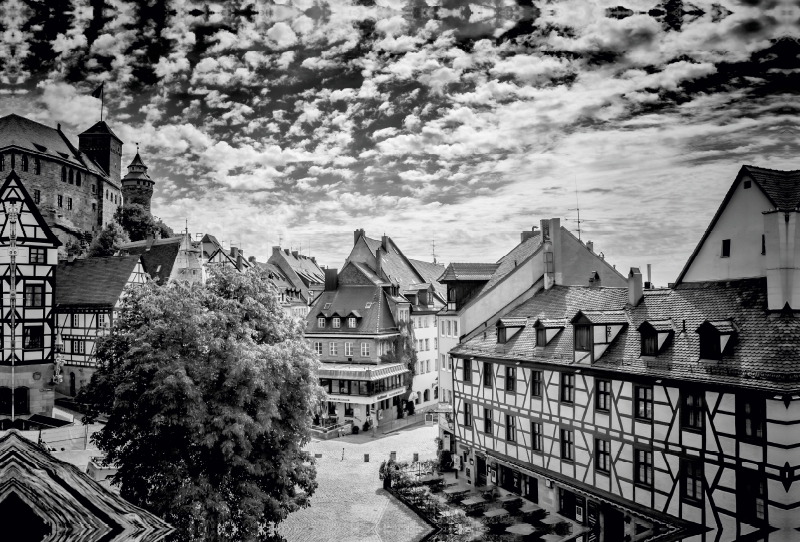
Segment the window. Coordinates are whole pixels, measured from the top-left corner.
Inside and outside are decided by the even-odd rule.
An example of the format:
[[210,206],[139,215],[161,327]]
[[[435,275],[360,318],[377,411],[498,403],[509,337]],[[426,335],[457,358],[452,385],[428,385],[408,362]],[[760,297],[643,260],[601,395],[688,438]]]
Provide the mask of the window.
[[76,186],[81,186],[82,183],[81,174],[79,170],[77,173],[76,171]]
[[30,414],[29,403],[29,389],[26,387],[19,387],[14,390],[14,398],[15,414]]
[[344,346],[345,346],[345,356],[348,357],[352,357],[353,353],[353,343],[351,342],[346,342]]
[[694,501],[701,501],[703,497],[703,479],[704,479],[702,463],[690,460],[683,460],[683,494],[686,499]]
[[425,339],[425,350],[427,351],[431,350],[430,349],[429,339]]
[[542,424],[538,422],[531,422],[531,427],[532,437],[531,435],[532,449],[533,451],[542,452],[543,450],[543,431]]
[[591,328],[587,325],[576,325],[574,328],[575,337],[574,342],[574,349],[577,351],[590,351],[591,345]]
[[38,157],[34,157],[34,172],[36,175],[40,175],[41,171],[41,165],[40,161]]
[[683,429],[698,431],[703,430],[704,408],[703,392],[693,391],[688,390],[683,392],[681,409]]
[[611,381],[598,379],[596,382],[596,402],[595,406],[598,411],[609,411],[611,403]]
[[24,287],[24,307],[44,307],[44,284],[26,284]]
[[493,434],[492,419],[492,410],[484,408],[484,417],[483,432],[489,434]]
[[425,362],[426,366],[426,372],[430,372],[430,360],[426,360]]
[[574,460],[574,432],[571,430],[561,428],[560,432],[561,440],[561,458],[570,461]]
[[29,262],[32,264],[46,264],[46,249],[42,248],[29,248]]
[[322,355],[322,342],[317,342],[319,341],[315,342],[314,343],[314,349],[317,355]]
[[533,370],[531,374],[532,379],[531,386],[531,395],[534,397],[541,397],[542,395],[543,376],[542,371]]
[[453,322],[453,336],[458,336],[458,323],[455,319]]
[[761,237],[761,254],[764,255],[766,254],[766,248],[765,239],[765,235],[762,234]]
[[641,334],[641,355],[648,355],[653,356],[657,355],[658,344],[658,340],[657,333],[651,332],[647,332],[643,331]]
[[355,328],[357,324],[356,319],[357,318],[351,317],[349,318],[348,319],[348,327],[351,328]]
[[737,436],[742,439],[753,440],[761,440],[765,437],[764,433],[765,413],[765,401],[761,398],[742,396],[737,396],[736,412],[737,430]]
[[448,370],[452,371],[453,369],[453,360],[452,356],[448,356],[447,358],[448,366]]
[[74,173],[72,169],[70,169],[68,175],[68,183],[70,184],[74,184]]
[[492,380],[493,373],[492,364],[488,362],[483,362],[483,387],[492,387],[493,383],[493,378]]
[[365,357],[369,356],[370,352],[369,343],[365,342],[361,342],[361,355]]
[[38,349],[43,348],[44,329],[43,326],[25,326],[23,330],[23,349]]
[[83,354],[85,349],[85,341],[81,340],[72,340],[71,343],[72,348],[71,351],[74,354]]
[[[10,415],[11,413],[12,391],[10,387],[0,386],[0,415]],[[2,158],[1,154],[0,158]]]
[[726,239],[722,240],[722,246],[721,257],[730,257],[731,245],[731,240],[729,239]]
[[333,328],[340,328],[341,326],[341,319],[338,317],[334,317],[333,320],[332,324]]
[[352,404],[348,403],[346,403],[344,413],[345,417],[353,417],[354,415],[354,409]]
[[719,360],[721,357],[720,342],[720,338],[718,334],[708,330],[700,333],[700,358],[710,360]]
[[471,359],[465,359],[461,361],[463,361],[462,374],[462,380],[466,382],[471,383]]
[[323,317],[318,317],[317,320],[317,326],[320,328],[324,328],[325,326],[325,318]]
[[337,343],[333,342],[329,342],[329,355],[334,356],[338,355],[337,354]]
[[106,315],[102,313],[98,313],[96,323],[97,321],[97,328],[100,329],[106,326]]
[[561,401],[565,403],[574,403],[574,378],[575,378],[573,374],[562,373],[561,384]]
[[436,338],[433,339],[434,343],[434,349],[438,349],[438,339]]
[[[5,168],[5,155],[1,154],[0,155],[0,171],[3,171]],[[10,413],[10,405],[9,407],[9,415]]]
[[516,392],[516,367],[506,367],[505,384],[505,391]]
[[506,440],[510,442],[516,442],[516,417],[512,415],[506,414]]
[[506,328],[501,327],[497,327],[497,343],[499,344],[503,344],[507,342],[507,333]]
[[62,166],[61,174],[61,178],[62,182],[66,182],[67,180],[67,174],[66,167]]
[[464,426],[471,428],[472,424],[472,404],[464,402]]
[[339,386],[339,394],[349,395],[350,393],[350,381],[348,380],[340,380],[342,379],[338,380]]
[[57,206],[60,208],[64,207],[63,206],[63,197],[62,195],[58,195],[57,198]]
[[595,441],[595,452],[596,470],[603,472],[610,473],[610,442],[607,440],[597,438]]
[[544,347],[547,343],[546,336],[546,328],[537,328],[536,333],[536,346],[540,347]]
[[91,192],[92,194],[96,194],[96,185],[92,185],[91,188]]
[[71,327],[73,328],[77,328],[81,327],[80,324],[80,316],[77,314],[72,314],[71,317]]
[[653,399],[652,397],[653,391],[651,387],[635,386],[635,414],[636,418],[648,420],[652,420],[652,405]]
[[545,272],[548,273],[554,273],[554,253],[552,252],[545,252],[545,262],[546,268]]
[[646,450],[638,449],[635,452],[635,481],[636,483],[648,486],[652,486],[653,469],[652,464],[652,452]]
[[366,381],[360,381],[358,384],[358,394],[361,395],[366,396],[370,395],[369,390],[369,383]]
[[38,188],[33,190],[33,195],[34,203],[38,205],[41,201],[41,192]]
[[761,522],[766,520],[766,474],[748,469],[740,469],[737,473],[736,481],[737,497],[737,501],[736,512],[738,517],[747,522]]
[[447,331],[446,335],[449,336],[451,336],[451,323],[448,319],[447,324]]
[[70,197],[68,197],[67,200],[67,208],[68,210],[72,210],[73,206],[73,199]]
[[21,169],[23,172],[27,172],[29,167],[28,159],[27,155],[23,154],[21,156]]
[[749,180],[745,180],[743,184],[744,189],[749,189],[751,186],[751,181]]

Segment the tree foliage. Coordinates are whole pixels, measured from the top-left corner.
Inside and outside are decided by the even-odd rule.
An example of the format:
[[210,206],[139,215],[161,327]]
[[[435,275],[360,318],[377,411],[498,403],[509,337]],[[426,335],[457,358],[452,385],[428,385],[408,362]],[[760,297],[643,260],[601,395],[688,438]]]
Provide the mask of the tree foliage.
[[88,257],[102,257],[114,255],[119,249],[121,245],[130,241],[129,237],[120,224],[113,221],[106,226],[98,236],[93,239],[88,251]]
[[129,203],[117,208],[114,217],[117,222],[123,227],[132,241],[140,241],[148,238],[149,234],[155,236],[157,229],[156,223],[153,218],[142,205],[134,203]]
[[318,362],[308,342],[304,340],[302,326],[283,313],[274,288],[260,267],[241,273],[225,266],[213,270],[206,286],[178,284],[159,287],[153,283],[129,289],[111,335],[104,337],[97,345],[98,369],[80,396],[89,408],[85,421],[92,421],[101,412],[108,414],[108,423],[92,438],[118,470],[114,478],[124,498],[157,514],[179,529],[178,540],[261,540],[267,522],[279,523],[291,512],[307,506],[317,486],[312,457],[301,449],[310,441],[310,414],[325,395],[317,383]]
[[410,372],[406,379],[406,386],[409,391],[412,389],[413,377],[416,376],[417,355],[414,328],[410,321],[400,321],[398,325],[400,334],[392,340],[392,346],[387,353],[381,356],[382,361],[388,363],[402,363],[406,365]]

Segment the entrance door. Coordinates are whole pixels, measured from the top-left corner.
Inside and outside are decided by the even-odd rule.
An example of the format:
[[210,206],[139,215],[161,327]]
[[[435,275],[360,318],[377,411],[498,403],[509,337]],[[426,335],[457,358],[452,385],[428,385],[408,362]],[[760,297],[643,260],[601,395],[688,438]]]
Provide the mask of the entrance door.
[[476,484],[478,488],[486,485],[487,481],[487,469],[486,458],[477,455],[477,464],[476,468],[477,472],[477,480]]
[[70,373],[70,394],[73,398],[76,394],[76,380],[75,375],[74,373]]
[[559,491],[560,496],[559,507],[559,513],[564,516],[571,519],[575,520],[575,494],[562,488]]
[[624,539],[625,531],[624,516],[622,512],[607,504],[601,505],[602,519],[602,527],[600,540],[603,542],[612,542]]
[[534,503],[538,503],[538,479],[534,478],[535,477],[526,476],[525,484],[524,489],[524,497],[528,500]]

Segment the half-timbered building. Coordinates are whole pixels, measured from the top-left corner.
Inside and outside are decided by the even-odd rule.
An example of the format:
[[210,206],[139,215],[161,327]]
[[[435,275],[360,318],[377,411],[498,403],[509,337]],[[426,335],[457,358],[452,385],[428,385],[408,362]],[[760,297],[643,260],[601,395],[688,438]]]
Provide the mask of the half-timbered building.
[[89,382],[96,367],[95,354],[97,338],[110,332],[117,312],[123,301],[126,287],[147,282],[145,270],[138,255],[128,255],[67,261],[59,263],[57,270],[56,309],[57,329],[63,345],[63,381],[55,387],[59,393],[75,396],[80,389]]
[[0,288],[2,295],[2,311],[0,318],[2,329],[2,354],[0,364],[0,417],[3,428],[9,428],[14,417],[16,427],[29,427],[24,421],[32,415],[51,416],[54,403],[53,378],[59,376],[54,363],[55,321],[54,317],[55,273],[60,242],[53,233],[17,174],[13,170],[5,179],[0,190],[0,204],[2,208],[0,219]]
[[[800,400],[800,321],[796,317],[796,276],[800,276],[797,247],[798,174],[744,167],[673,289],[644,289],[638,268],[630,270],[627,288],[552,286],[544,289],[453,350],[457,452],[463,455],[472,484],[495,483],[587,526],[589,540],[689,540],[701,542],[743,540],[796,540],[800,524],[795,511],[800,505]],[[757,248],[731,259],[735,246]]]

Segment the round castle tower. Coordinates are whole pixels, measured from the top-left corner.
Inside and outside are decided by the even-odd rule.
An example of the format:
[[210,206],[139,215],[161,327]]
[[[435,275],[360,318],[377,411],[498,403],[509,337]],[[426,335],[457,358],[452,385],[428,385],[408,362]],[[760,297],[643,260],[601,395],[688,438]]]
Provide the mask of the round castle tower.
[[136,155],[128,167],[128,172],[122,180],[122,192],[125,204],[135,203],[143,206],[149,215],[150,214],[151,200],[153,192],[154,181],[148,176],[147,171],[148,167],[144,164],[138,152],[138,147]]

